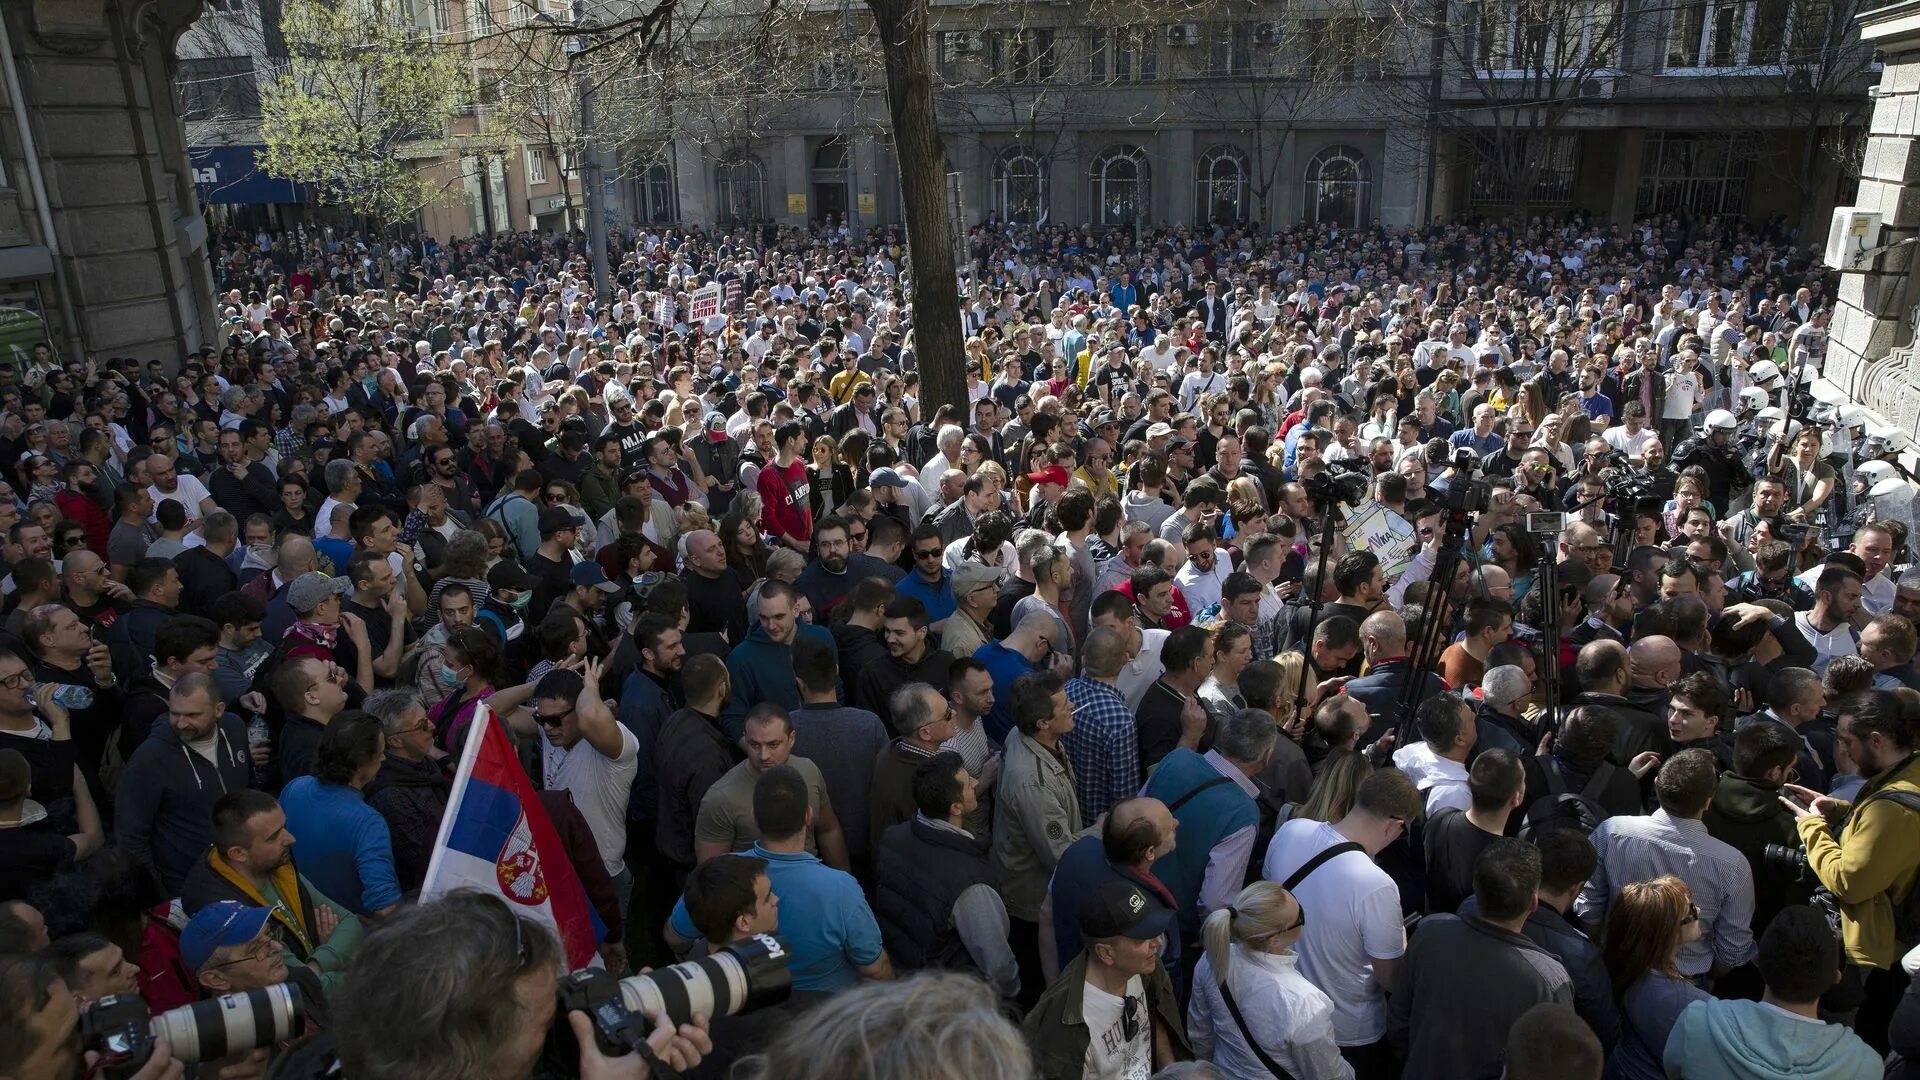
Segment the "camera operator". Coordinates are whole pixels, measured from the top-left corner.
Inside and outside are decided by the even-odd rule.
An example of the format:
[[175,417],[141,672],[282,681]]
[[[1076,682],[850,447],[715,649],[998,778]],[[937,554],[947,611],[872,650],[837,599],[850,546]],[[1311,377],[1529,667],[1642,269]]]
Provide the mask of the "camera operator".
[[[747,853],[709,859],[695,867],[687,877],[684,897],[688,915],[706,943],[702,953],[710,953],[758,934],[772,934],[778,930],[778,900],[767,873],[767,860]],[[793,1013],[784,1003],[712,1018],[711,1034],[714,1049],[696,1068],[686,1074],[688,1080],[727,1077],[738,1057],[759,1051]]]
[[[7,1036],[0,1039],[0,1078],[7,1080],[79,1080],[91,1074],[97,1055],[91,1051],[83,1054],[79,1032],[80,1010],[74,995],[58,974],[53,963],[41,956],[0,956],[0,1028]],[[184,1069],[162,1042],[130,1080],[182,1080]]]
[[[298,1048],[275,1067],[276,1075],[290,1078],[336,1076],[352,1080],[523,1080],[531,1075],[557,1011],[559,944],[544,926],[518,916],[501,899],[474,892],[456,892],[431,903],[405,909],[370,932],[335,1003],[333,1030]],[[652,1073],[638,1053],[609,1058],[597,1048],[591,1020],[577,1011],[566,1018],[579,1045],[579,1073],[583,1080],[636,1080]],[[684,1073],[712,1051],[704,1017],[676,1028],[658,1018],[647,1045],[662,1064]]]
[[1794,814],[1812,872],[1837,903],[1847,963],[1842,981],[1825,1001],[1828,1012],[1841,1015],[1856,1010],[1869,995],[1869,984],[1886,982],[1902,950],[1898,913],[1910,902],[1920,871],[1920,762],[1915,759],[1914,725],[1920,711],[1891,691],[1868,690],[1839,703],[1838,749],[1852,760],[1865,782],[1852,802],[1832,798],[1798,785],[1786,785],[1783,799]]

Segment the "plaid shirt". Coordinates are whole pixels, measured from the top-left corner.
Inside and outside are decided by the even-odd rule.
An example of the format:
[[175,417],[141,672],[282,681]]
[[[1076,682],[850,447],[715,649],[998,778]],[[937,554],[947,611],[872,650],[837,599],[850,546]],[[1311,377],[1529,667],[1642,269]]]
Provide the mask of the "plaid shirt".
[[1071,765],[1084,828],[1121,800],[1135,796],[1141,787],[1137,726],[1133,714],[1121,693],[1111,685],[1082,677],[1069,680],[1064,688],[1075,709],[1073,728],[1061,739]]
[[306,449],[304,437],[295,433],[290,425],[276,431],[274,437],[274,447],[282,460],[292,460],[300,458]]

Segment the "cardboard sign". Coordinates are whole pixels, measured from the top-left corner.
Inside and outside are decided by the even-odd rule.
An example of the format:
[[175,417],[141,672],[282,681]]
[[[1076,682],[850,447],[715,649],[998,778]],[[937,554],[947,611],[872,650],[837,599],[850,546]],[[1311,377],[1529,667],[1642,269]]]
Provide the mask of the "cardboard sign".
[[657,300],[654,312],[654,323],[663,330],[672,326],[675,307],[674,302],[671,296],[662,294]]
[[718,283],[712,283],[693,293],[689,299],[689,323],[698,324],[719,314],[722,301],[722,289]]
[[1418,537],[1415,525],[1378,502],[1369,502],[1349,519],[1343,533],[1350,549],[1371,552],[1381,560],[1383,572],[1388,580],[1396,579],[1409,565],[1418,551]]
[[737,312],[741,310],[742,287],[739,278],[727,281],[725,289],[726,305],[729,311]]

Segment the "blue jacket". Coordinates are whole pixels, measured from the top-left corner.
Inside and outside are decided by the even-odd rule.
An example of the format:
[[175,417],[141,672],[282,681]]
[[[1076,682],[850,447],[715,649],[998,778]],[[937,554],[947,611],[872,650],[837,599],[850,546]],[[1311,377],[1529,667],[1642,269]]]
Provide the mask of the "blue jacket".
[[[1359,741],[1362,746],[1372,743],[1399,724],[1398,703],[1405,680],[1406,658],[1402,657],[1376,664],[1367,673],[1346,683],[1344,691],[1349,697],[1362,702],[1372,721],[1367,732]],[[1438,674],[1428,671],[1423,674],[1426,681],[1416,702],[1446,691],[1446,685]]]
[[621,686],[617,720],[634,733],[639,747],[626,818],[632,823],[656,821],[658,801],[655,764],[655,745],[667,719],[678,709],[669,691],[643,669],[636,666]]
[[1848,1080],[1881,1075],[1881,1058],[1847,1027],[1794,1017],[1766,1004],[1745,1000],[1696,1001],[1684,1010],[1666,1042],[1663,1061],[1668,1077],[1686,1080]]
[[402,894],[395,870],[390,830],[385,818],[366,803],[359,790],[343,785],[324,783],[312,775],[294,778],[279,797],[295,842],[293,854],[303,873],[322,893],[362,915],[398,904]]
[[120,846],[137,865],[152,865],[157,871],[168,896],[175,895],[184,879],[212,845],[211,814],[214,804],[227,792],[249,787],[252,773],[246,726],[229,712],[217,722],[212,762],[185,746],[164,716],[155,722],[151,735],[140,743],[129,759],[117,786],[115,830]]
[[[1173,897],[1159,881],[1143,877],[1126,867],[1113,865],[1107,860],[1100,835],[1092,834],[1079,837],[1062,852],[1049,883],[1048,891],[1052,902],[1052,916],[1059,967],[1064,970],[1084,948],[1079,928],[1078,911],[1081,902],[1099,886],[1116,881],[1131,883],[1147,896],[1169,907],[1173,907]],[[1170,932],[1166,936],[1162,957],[1169,970],[1176,968],[1180,950],[1180,935]]]
[[[746,714],[760,702],[775,702],[791,712],[800,707],[801,701],[792,668],[792,647],[774,642],[762,626],[756,624],[745,639],[728,654],[726,661],[730,676],[730,694],[721,714],[722,725],[729,739],[738,740],[743,734]],[[803,623],[797,628],[795,641],[804,635],[830,648],[835,648],[834,638],[826,628]],[[842,671],[843,680],[850,674]]]
[[1248,828],[1257,828],[1259,815],[1255,800],[1229,778],[1223,776],[1201,753],[1178,747],[1161,760],[1142,792],[1170,806],[1185,799],[1174,815],[1177,823],[1175,849],[1159,858],[1151,869],[1176,898],[1178,923],[1185,941],[1198,941],[1203,914],[1198,901],[1214,848],[1229,836]]
[[973,654],[987,669],[993,680],[994,688],[994,706],[981,718],[985,732],[995,745],[1003,745],[1014,725],[1010,710],[1011,686],[1020,676],[1038,670],[1023,654],[1006,647],[995,639],[982,645]]

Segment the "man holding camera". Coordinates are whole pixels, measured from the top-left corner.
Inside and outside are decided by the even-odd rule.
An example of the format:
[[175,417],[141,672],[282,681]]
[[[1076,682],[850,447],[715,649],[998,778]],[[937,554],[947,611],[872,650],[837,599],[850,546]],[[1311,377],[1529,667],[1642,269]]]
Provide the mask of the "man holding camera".
[[1866,782],[1852,802],[1834,799],[1795,784],[1786,785],[1782,799],[1794,815],[1810,869],[1837,904],[1847,965],[1839,985],[1823,999],[1827,1013],[1839,1016],[1853,1013],[1868,996],[1869,983],[1886,982],[1894,964],[1914,942],[1901,937],[1914,931],[1901,917],[1911,905],[1920,869],[1920,762],[1915,759],[1915,708],[1890,691],[1870,690],[1839,703],[1838,750],[1852,761]]

